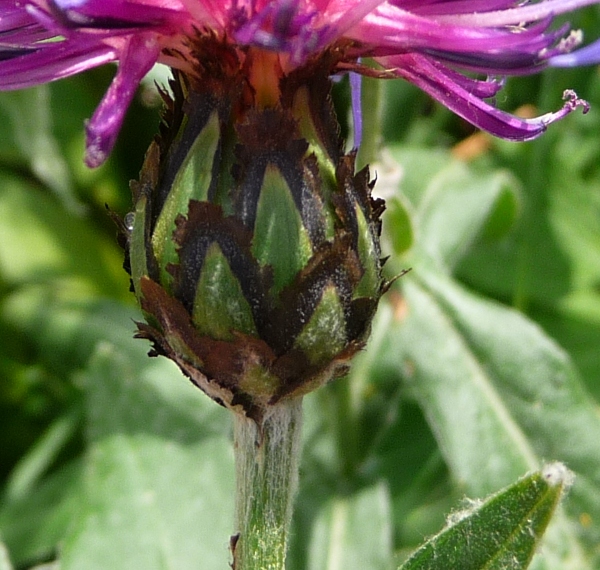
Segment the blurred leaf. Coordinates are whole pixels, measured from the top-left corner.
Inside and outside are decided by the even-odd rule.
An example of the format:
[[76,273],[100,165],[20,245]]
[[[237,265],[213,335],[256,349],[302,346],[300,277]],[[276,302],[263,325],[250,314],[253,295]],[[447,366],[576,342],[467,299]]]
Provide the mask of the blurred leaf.
[[[436,172],[434,160],[433,167],[428,167],[428,173],[435,173],[430,180],[406,179],[401,185],[402,192],[412,197],[413,203],[416,208],[413,219],[418,246],[445,266],[452,268],[461,260],[477,241],[501,238],[514,223],[517,214],[519,185],[507,171],[490,171],[485,174],[477,174],[459,161],[449,160]],[[393,150],[395,158],[403,163],[408,159],[403,158],[402,149],[398,148]],[[417,185],[418,190],[409,188],[410,183]],[[393,227],[388,233],[395,233],[397,228]]]
[[13,567],[10,561],[7,549],[3,543],[0,543],[0,570],[13,570]]
[[[457,483],[467,492],[479,497],[515,479],[518,474],[539,465],[541,458],[557,459],[566,462],[578,475],[568,507],[576,520],[585,515],[595,521],[600,520],[600,500],[595,490],[600,483],[600,417],[597,409],[583,389],[567,356],[532,323],[515,311],[475,297],[443,275],[420,267],[401,280],[409,315],[398,327],[389,349],[395,351],[403,368],[406,381],[423,408]],[[585,529],[589,545],[598,544],[599,530],[595,524]]]
[[520,187],[516,179],[511,176],[506,172],[496,175],[494,182],[502,184],[502,179],[504,176],[505,188],[492,189],[497,192],[493,206],[482,233],[483,243],[496,241],[506,236],[513,227],[520,213],[520,192],[516,192]]
[[423,537],[433,534],[443,524],[446,515],[462,495],[454,489],[447,467],[421,412],[413,402],[403,401],[399,413],[399,420],[389,430],[372,460],[373,464],[387,480],[392,497],[395,545],[401,552],[411,551],[422,542]]
[[53,283],[59,296],[70,297],[75,291],[124,297],[126,293],[128,280],[122,269],[122,256],[115,244],[101,237],[88,220],[72,217],[49,196],[23,181],[0,174],[0,274],[5,282],[11,285],[22,284],[26,282]]
[[309,561],[307,566],[308,570],[389,570],[392,565],[391,523],[390,496],[383,482],[349,495],[333,497],[320,511],[315,522],[309,546]]
[[71,299],[60,296],[53,291],[52,287],[34,285],[21,288],[5,298],[0,312],[0,316],[7,324],[27,338],[36,351],[39,362],[59,375],[68,376],[86,366],[98,343],[104,340],[116,343],[133,336],[135,328],[134,321],[143,319],[139,311],[127,305],[100,299]]
[[600,347],[600,292],[591,290],[580,290],[571,294],[554,307],[535,307],[531,310],[532,315],[569,354],[576,364],[588,388],[594,395],[597,401],[600,400]]
[[63,544],[61,569],[106,569],[197,568],[199,563],[207,570],[226,567],[228,557],[227,540],[233,528],[233,461],[231,443],[225,434],[228,430],[227,414],[183,379],[173,364],[163,359],[148,360],[145,343],[124,337],[119,344],[106,343],[99,348],[86,374],[90,447],[85,459],[86,465],[80,506]]
[[56,419],[34,446],[21,460],[12,472],[3,494],[3,499],[10,503],[21,499],[32,491],[41,477],[45,473],[67,441],[73,436],[81,417],[77,409]]
[[547,466],[541,471],[525,477],[508,488],[489,498],[482,504],[475,503],[469,508],[451,515],[446,529],[431,539],[402,565],[401,570],[447,570],[454,567],[463,570],[522,570],[527,568],[565,488],[569,486],[571,476],[563,465],[555,463]]
[[[61,316],[68,315],[68,304],[62,303],[47,311],[47,338],[40,337],[41,344],[50,342],[52,327],[56,325],[57,359],[63,347],[76,347],[80,354],[79,366],[85,366],[84,385],[87,397],[87,428],[89,447],[81,461],[68,470],[64,469],[48,476],[25,496],[11,501],[0,510],[0,527],[21,562],[49,555],[59,542],[63,544],[61,568],[146,568],[161,567],[196,568],[200,559],[205,569],[226,567],[228,557],[228,537],[233,528],[233,461],[227,414],[195,388],[165,359],[148,359],[148,344],[132,338],[132,323],[126,318],[128,309],[106,303],[91,304],[86,310],[81,306],[66,325]],[[90,350],[102,337],[106,339],[94,353]]]
[[551,529],[545,561],[539,568],[584,568],[580,537],[593,549],[600,539],[600,529],[595,521],[600,520],[600,501],[592,489],[600,484],[600,416],[594,403],[585,392],[567,355],[536,326],[517,312],[471,294],[449,277],[449,271],[486,233],[486,228],[510,225],[515,211],[510,179],[500,172],[478,175],[457,163],[448,162],[432,177],[421,196],[414,192],[416,244],[402,262],[395,258],[388,268],[398,273],[408,265],[414,269],[397,283],[402,296],[389,296],[397,324],[374,358],[381,374],[384,363],[393,359],[402,372],[407,386],[421,405],[459,488],[474,496],[481,497],[516,479],[522,472],[539,467],[542,458],[564,461],[579,475],[568,508],[577,526],[577,538],[572,522],[561,515]]
[[396,255],[401,255],[408,251],[413,244],[414,240],[414,233],[412,225],[412,219],[409,213],[409,205],[400,197],[394,197],[386,201],[386,207],[384,223],[389,224],[394,228],[394,231],[388,234],[391,243],[392,249]]
[[75,461],[62,467],[57,471],[43,479],[38,485],[27,494],[10,501],[3,501],[0,510],[0,532],[10,548],[14,561],[21,566],[56,555],[57,545],[61,542],[80,507],[79,501],[80,487],[83,466],[81,461]]
[[[70,435],[78,416],[81,422],[81,410],[73,409],[70,415],[59,416],[34,447],[28,451],[9,479],[0,510],[0,528],[12,550],[15,560],[20,564],[46,558],[54,552],[80,510],[80,482],[84,465],[82,460],[72,461],[48,475],[46,471],[59,449]],[[133,343],[133,318],[139,318],[139,314],[122,305],[106,302],[58,299],[42,285],[21,288],[5,299],[2,308],[2,319],[16,328],[36,348],[39,364],[52,369],[67,382],[76,380],[76,372],[87,366],[99,342],[108,339],[116,344]],[[142,350],[143,346],[140,342],[137,350]]]
[[0,99],[0,110],[4,111],[8,117],[11,127],[12,137],[16,146],[23,157],[28,163],[33,173],[59,197],[69,212],[73,213],[82,212],[82,206],[76,197],[69,168],[61,153],[57,140],[54,135],[52,114],[50,106],[50,86],[42,85],[37,87],[16,92],[3,93]]
[[556,129],[551,129],[539,140],[523,145],[516,145],[502,141],[494,141],[495,152],[482,164],[482,168],[508,167],[522,184],[522,214],[514,232],[503,241],[494,243],[480,242],[461,263],[458,274],[478,289],[502,298],[513,299],[522,308],[538,305],[547,307],[574,289],[595,289],[600,282],[600,185],[599,180],[600,148],[596,142],[600,120],[598,116],[575,114]]
[[402,178],[397,188],[388,192],[390,194],[399,190],[405,195],[414,207],[418,207],[428,187],[441,170],[451,165],[452,157],[448,151],[438,148],[428,148],[413,146],[392,145],[387,149],[393,158],[402,168]]

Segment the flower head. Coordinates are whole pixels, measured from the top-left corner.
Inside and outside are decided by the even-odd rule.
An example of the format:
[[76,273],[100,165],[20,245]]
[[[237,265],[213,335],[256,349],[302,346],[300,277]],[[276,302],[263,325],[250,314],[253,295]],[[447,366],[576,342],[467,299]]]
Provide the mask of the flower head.
[[[503,85],[497,76],[531,74],[545,67],[550,59],[570,51],[579,41],[577,34],[568,34],[567,28],[551,29],[552,17],[598,1],[586,0],[548,0],[520,5],[512,0],[87,0],[4,0],[0,6],[0,89],[18,89],[65,77],[110,62],[119,62],[118,72],[99,107],[87,125],[87,164],[96,167],[104,161],[113,146],[127,108],[141,79],[157,61],[183,71],[192,72],[195,41],[205,35],[232,45],[242,54],[255,47],[276,54],[272,61],[285,73],[332,49],[340,55],[332,59],[331,74],[353,71],[389,78],[405,78],[473,124],[505,139],[528,140],[542,133],[547,125],[585,103],[570,95],[562,109],[531,120],[520,119],[497,109],[485,100],[493,98]],[[375,70],[359,64],[362,57],[371,57],[381,66]],[[471,72],[486,75],[486,79],[473,78]]]
[[372,198],[368,167],[356,173],[354,152],[345,155],[330,95],[329,66],[319,59],[282,75],[277,88],[277,105],[271,105],[273,85],[252,76],[272,62],[263,52],[242,58],[234,47],[208,39],[196,43],[198,67],[192,76],[175,70],[170,94],[162,93],[166,104],[160,131],[148,151],[139,181],[132,183],[134,209],[120,225],[133,287],[147,322],[138,324],[138,336],[152,341],[152,354],[170,357],[195,384],[220,404],[261,422],[280,401],[297,398],[347,371],[350,359],[364,346],[378,302],[388,285],[382,277],[379,241],[383,200]]

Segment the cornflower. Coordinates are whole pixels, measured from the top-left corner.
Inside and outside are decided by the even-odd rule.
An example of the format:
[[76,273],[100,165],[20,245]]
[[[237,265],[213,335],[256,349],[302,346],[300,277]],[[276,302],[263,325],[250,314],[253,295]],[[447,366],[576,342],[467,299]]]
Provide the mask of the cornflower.
[[[578,33],[567,34],[566,26],[550,29],[554,17],[597,2],[590,0],[550,0],[521,4],[508,0],[83,0],[4,0],[0,6],[0,90],[19,89],[66,77],[109,62],[119,62],[118,71],[102,102],[87,124],[86,162],[91,168],[102,164],[112,149],[126,111],[142,78],[157,61],[184,72],[191,71],[193,46],[199,36],[211,36],[216,41],[226,41],[242,52],[254,46],[275,53],[277,62],[284,73],[335,48],[341,54],[330,62],[332,75],[351,71],[381,77],[409,80],[475,126],[506,139],[521,141],[536,138],[552,123],[584,103],[569,91],[563,109],[532,119],[522,119],[499,110],[489,102],[503,86],[500,77],[535,73],[547,66],[550,59],[570,51],[581,41]],[[361,58],[372,58],[380,66],[376,69],[361,65]],[[580,60],[555,58],[556,64],[585,62],[583,53]],[[487,75],[486,79],[475,78],[465,72]],[[355,122],[360,123],[360,111],[354,107]]]
[[346,372],[351,357],[364,346],[377,305],[388,284],[383,278],[379,242],[383,201],[372,198],[368,167],[356,172],[356,151],[345,153],[330,95],[331,77],[351,73],[355,133],[362,132],[357,77],[402,78],[416,85],[474,125],[506,139],[523,141],[537,137],[553,122],[586,103],[569,90],[561,109],[532,119],[519,118],[496,108],[491,102],[503,85],[503,76],[536,73],[577,47],[582,37],[565,26],[551,28],[554,17],[597,2],[590,0],[548,0],[526,4],[497,0],[4,0],[0,5],[0,89],[19,89],[66,77],[109,62],[118,62],[118,70],[103,100],[87,124],[86,162],[91,168],[103,164],[113,147],[128,107],[141,80],[157,62],[172,68],[171,92],[160,91],[166,105],[159,134],[150,146],[138,181],[132,184],[134,208],[119,225],[134,290],[147,322],[138,324],[138,335],[153,342],[152,354],[168,356],[204,392],[234,413],[236,468],[236,532],[231,540],[234,569],[284,568],[288,530],[297,478],[302,395]]

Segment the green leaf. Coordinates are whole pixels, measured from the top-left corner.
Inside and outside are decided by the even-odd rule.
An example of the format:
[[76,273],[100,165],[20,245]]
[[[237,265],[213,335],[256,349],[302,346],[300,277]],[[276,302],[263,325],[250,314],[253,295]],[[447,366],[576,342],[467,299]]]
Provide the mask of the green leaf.
[[77,518],[80,508],[80,486],[82,477],[83,463],[78,459],[65,465],[42,480],[25,495],[9,501],[3,501],[0,510],[0,533],[9,547],[14,562],[21,567],[36,560],[48,559],[56,554],[57,545],[61,543],[69,528]]
[[0,570],[13,570],[13,567],[10,561],[7,549],[3,543],[0,543]]
[[406,199],[403,196],[399,195],[386,198],[386,210],[384,214],[383,221],[384,227],[388,226],[394,229],[386,234],[390,242],[391,247],[396,255],[401,255],[408,251],[414,242],[414,231],[410,209]]
[[455,568],[463,570],[522,570],[527,568],[564,490],[570,486],[572,475],[560,462],[545,466],[543,470],[527,476],[516,483],[494,495],[481,504],[475,503],[470,507],[450,516],[447,528],[426,543],[401,566],[401,570],[446,570]]
[[11,502],[21,499],[32,492],[41,477],[55,460],[58,454],[67,442],[73,435],[81,418],[77,409],[56,419],[34,446],[19,462],[11,473],[3,493],[3,500]]
[[518,209],[517,204],[518,185],[507,171],[499,171],[478,175],[461,163],[454,161],[437,173],[426,188],[415,215],[414,223],[417,232],[416,241],[432,258],[440,260],[444,266],[452,268],[461,260],[474,244],[485,235],[488,239],[494,236],[501,235],[512,226]]
[[132,321],[142,319],[139,311],[122,304],[105,300],[89,299],[85,300],[61,298],[52,288],[40,284],[21,288],[5,298],[0,314],[2,318],[11,328],[27,338],[29,343],[34,347],[40,364],[54,371],[59,375],[67,377],[79,371],[86,366],[98,343],[105,340],[115,343],[128,342],[133,335],[135,327]]
[[[516,479],[522,473],[536,466],[536,457],[531,445],[516,423],[495,384],[501,380],[509,381],[508,374],[497,377],[489,372],[487,354],[480,358],[471,345],[473,339],[465,337],[465,332],[456,327],[455,315],[448,315],[439,298],[428,290],[417,276],[417,269],[401,280],[409,313],[399,330],[394,343],[398,347],[397,362],[403,364],[406,383],[422,406],[459,483],[466,485],[469,492],[481,497]],[[527,375],[518,375],[521,381]]]
[[309,550],[308,570],[389,570],[392,564],[391,523],[390,496],[385,484],[379,483],[348,495],[334,496],[320,511],[314,524]]
[[[594,490],[600,483],[600,418],[595,405],[583,388],[566,354],[535,325],[517,312],[473,295],[445,276],[426,267],[422,258],[421,265],[401,280],[409,315],[396,329],[391,344],[403,368],[406,383],[423,408],[457,483],[468,493],[479,497],[513,481],[519,472],[539,466],[542,457],[565,461],[577,474],[577,481],[567,507],[575,521],[600,518],[600,502]],[[598,529],[580,526],[579,530],[590,544],[598,544]],[[564,526],[564,541],[572,541],[573,548],[578,548],[573,532]]]
[[146,355],[147,345],[124,337],[119,344],[106,343],[100,346],[86,373],[86,384],[90,446],[85,458],[86,466],[79,510],[63,543],[61,569],[124,569],[201,568],[209,570],[226,567],[228,556],[228,539],[233,527],[233,460],[230,440],[226,435],[229,428],[227,415],[182,377],[173,364],[163,359],[149,360]]
[[[515,298],[522,308],[542,304],[547,307],[574,289],[595,289],[600,279],[600,242],[599,238],[600,192],[599,174],[600,154],[595,142],[600,124],[597,117],[577,116],[557,130],[549,130],[548,135],[525,145],[516,145],[502,141],[494,141],[495,151],[486,166],[506,165],[522,183],[522,215],[512,234],[500,243],[479,243],[460,265],[459,274],[480,290],[484,290],[502,298]],[[596,80],[590,75],[583,85]],[[545,87],[551,87],[551,82],[547,80]],[[589,94],[595,90],[590,85]]]
[[59,197],[69,212],[73,213],[81,213],[82,207],[76,196],[72,179],[67,163],[62,154],[56,138],[53,132],[53,123],[50,105],[50,86],[42,85],[34,88],[12,93],[3,93],[0,99],[0,110],[4,111],[8,117],[15,145],[21,155],[28,162],[33,173]]
[[102,239],[89,220],[70,215],[51,197],[24,180],[0,174],[0,272],[4,281],[13,286],[30,282],[54,284],[58,295],[68,298],[76,294],[100,294],[124,297],[128,288],[126,278],[122,269],[122,256],[113,240]]
[[[390,264],[396,273],[408,265],[414,270],[399,282],[404,296],[394,300],[396,314],[403,320],[377,357],[379,370],[382,361],[399,362],[407,386],[421,405],[434,432],[459,490],[480,497],[507,484],[525,470],[538,468],[543,458],[561,460],[577,473],[577,482],[567,507],[570,518],[560,515],[550,532],[544,568],[585,568],[589,564],[581,559],[582,541],[592,548],[598,543],[600,530],[591,522],[600,516],[599,501],[592,489],[600,484],[600,420],[595,404],[585,391],[568,356],[535,325],[517,312],[471,294],[448,276],[449,270],[488,235],[501,233],[517,210],[511,205],[511,190],[504,185],[502,173],[481,176],[450,162],[430,179],[423,194],[413,193],[418,245],[401,264],[396,259]],[[482,197],[477,197],[477,183],[481,184]],[[503,266],[495,258],[494,262],[500,270]]]
[[543,307],[532,308],[531,314],[542,326],[569,354],[576,364],[587,387],[594,394],[596,400],[600,400],[600,352],[598,348],[600,344],[600,292],[592,290],[581,290],[574,292],[560,302],[557,306],[550,309]]
[[[53,353],[56,360],[71,360],[66,370],[85,367],[85,389],[88,399],[87,431],[90,446],[78,462],[51,475],[3,505],[0,511],[0,528],[19,563],[48,557],[59,543],[64,544],[62,568],[153,568],[158,563],[179,568],[197,568],[199,559],[206,569],[226,567],[228,557],[227,539],[233,528],[233,462],[227,414],[196,389],[167,360],[147,358],[148,344],[132,338],[133,322],[126,317],[135,315],[127,308],[113,303],[91,303],[88,307],[64,303],[44,305],[42,297],[20,295],[19,303],[15,297],[11,310],[16,316],[31,298],[41,304],[29,306],[32,332],[44,353]],[[93,348],[102,338],[106,339],[94,355]]]

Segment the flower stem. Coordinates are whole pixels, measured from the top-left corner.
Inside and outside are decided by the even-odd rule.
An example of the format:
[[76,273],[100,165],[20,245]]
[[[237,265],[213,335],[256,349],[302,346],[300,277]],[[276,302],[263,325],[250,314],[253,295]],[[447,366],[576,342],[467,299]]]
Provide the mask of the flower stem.
[[233,544],[234,570],[284,570],[288,532],[297,485],[300,450],[302,403],[301,397],[272,406],[260,425],[241,414],[235,414],[234,427],[234,448],[236,463],[236,534]]
[[381,81],[377,79],[366,77],[362,77],[362,121],[363,125],[362,138],[362,142],[358,154],[356,166],[357,171],[369,164],[376,162],[380,157],[380,151],[382,143],[383,119],[383,85]]

